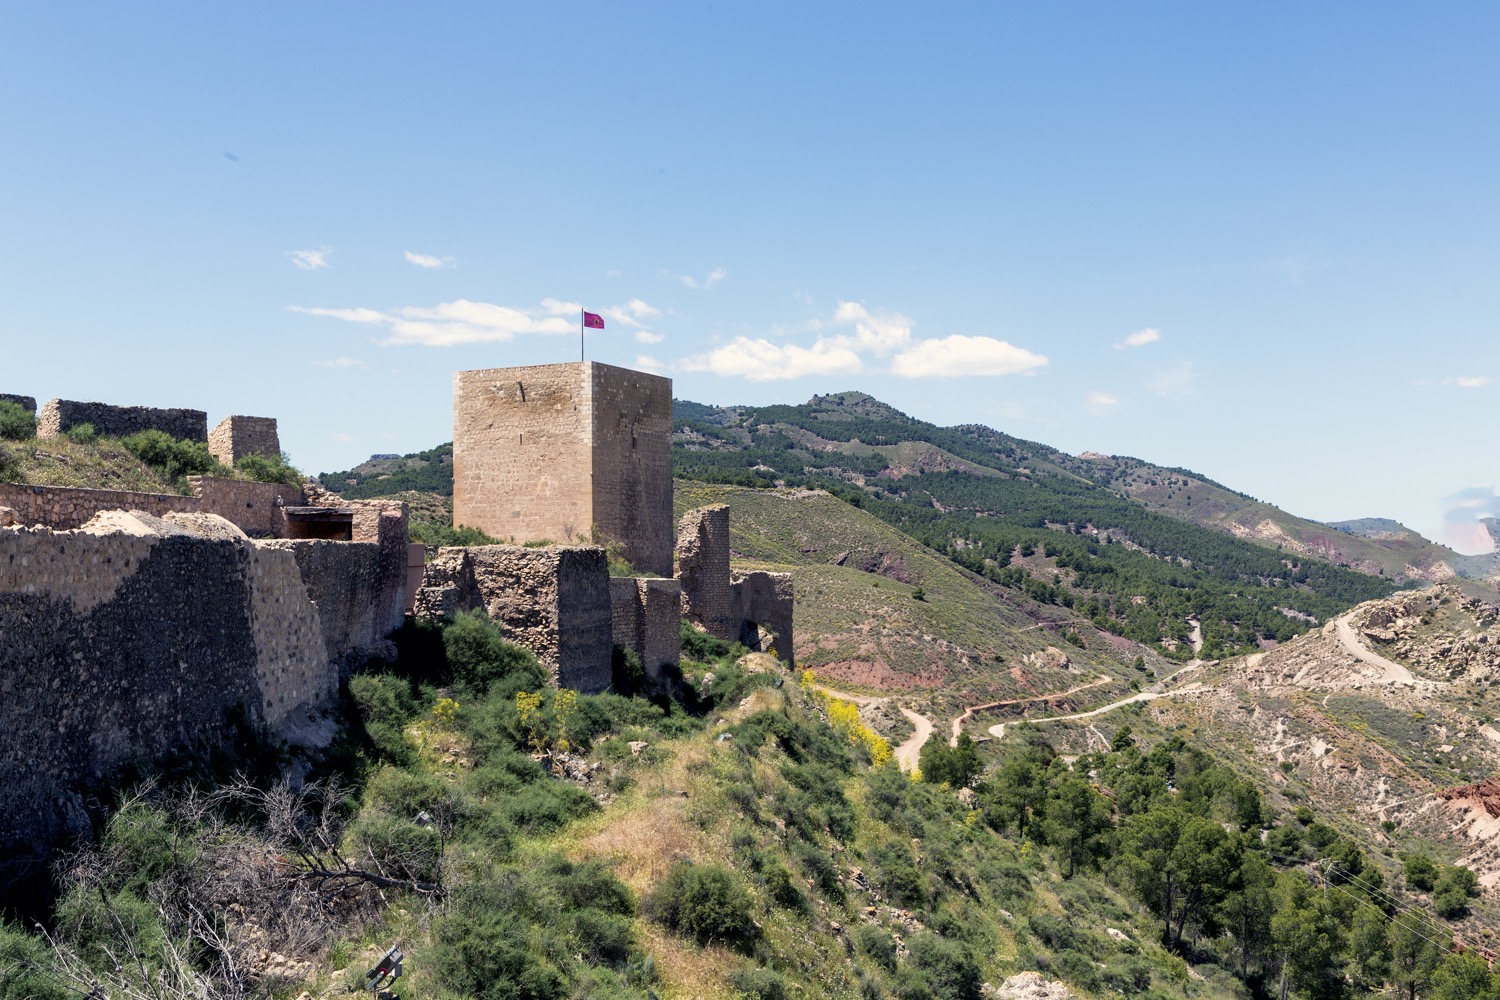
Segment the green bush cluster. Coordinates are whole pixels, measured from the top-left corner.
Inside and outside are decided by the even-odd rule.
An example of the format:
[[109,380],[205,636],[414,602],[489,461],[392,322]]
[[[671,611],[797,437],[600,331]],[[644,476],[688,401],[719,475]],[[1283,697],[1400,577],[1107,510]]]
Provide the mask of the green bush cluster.
[[214,473],[224,475],[228,472],[210,453],[206,442],[175,439],[164,431],[151,429],[122,437],[120,442],[129,452],[170,480],[178,480],[189,475]]
[[668,928],[703,944],[719,944],[748,951],[753,945],[756,933],[751,914],[752,904],[749,894],[728,869],[714,864],[698,864],[685,861],[675,864],[652,892],[647,904],[648,914]]
[[0,439],[22,441],[31,439],[35,437],[37,423],[35,415],[18,404],[10,401],[0,400]]
[[302,473],[287,462],[285,455],[269,456],[256,453],[244,456],[235,462],[234,467],[239,474],[249,480],[266,483],[276,483],[292,486],[300,486],[305,478]]

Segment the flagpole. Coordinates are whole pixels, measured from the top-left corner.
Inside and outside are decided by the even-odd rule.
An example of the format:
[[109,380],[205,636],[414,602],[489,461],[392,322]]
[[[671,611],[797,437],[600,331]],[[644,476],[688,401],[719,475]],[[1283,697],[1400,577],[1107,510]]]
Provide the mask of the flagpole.
[[584,334],[585,326],[584,311],[580,307],[580,359],[581,363],[585,361],[584,350]]

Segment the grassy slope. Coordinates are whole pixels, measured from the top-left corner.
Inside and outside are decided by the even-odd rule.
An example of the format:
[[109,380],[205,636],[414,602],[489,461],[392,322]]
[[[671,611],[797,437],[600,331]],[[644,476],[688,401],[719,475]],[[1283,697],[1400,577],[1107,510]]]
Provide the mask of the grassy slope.
[[4,476],[5,480],[35,485],[117,490],[155,493],[178,493],[179,488],[124,448],[117,439],[100,439],[87,444],[77,444],[63,437],[43,440],[0,441],[0,448],[11,457],[14,464]]
[[[1107,672],[1118,680],[1088,691],[1094,702],[1123,691],[1136,672],[1129,665],[1140,648],[1079,625],[1087,650],[1059,640],[1059,628],[1035,628],[1038,622],[1071,621],[1066,608],[1041,605],[975,577],[869,514],[823,492],[760,490],[679,481],[674,492],[675,513],[714,502],[731,506],[731,544],[738,565],[790,572],[795,579],[798,661],[836,683],[922,691],[952,705],[1065,690]],[[1062,649],[1074,664],[1070,670],[1044,666],[1038,654],[1049,647]],[[912,599],[917,586],[925,592],[925,601]],[[861,564],[884,569],[885,573],[861,570]]]

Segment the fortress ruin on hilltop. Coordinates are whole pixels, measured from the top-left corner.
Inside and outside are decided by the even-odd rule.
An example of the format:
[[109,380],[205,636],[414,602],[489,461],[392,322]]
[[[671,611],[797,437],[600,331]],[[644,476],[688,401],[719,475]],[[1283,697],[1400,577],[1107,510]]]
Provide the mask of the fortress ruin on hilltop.
[[[525,544],[430,549],[410,543],[404,502],[347,500],[319,488],[193,476],[189,495],[0,483],[0,863],[40,864],[52,845],[89,833],[86,792],[127,764],[186,749],[232,746],[249,727],[305,746],[327,741],[326,712],[352,667],[395,653],[389,638],[410,617],[440,620],[462,610],[481,609],[553,671],[555,682],[587,693],[609,689],[614,647],[632,649],[658,684],[676,676],[683,618],[718,638],[792,659],[792,585],[788,574],[731,571],[728,507],[708,507],[685,514],[673,541],[671,464],[671,381],[595,362],[458,372],[454,381],[455,521]],[[203,443],[227,466],[250,454],[280,455],[277,425],[273,418],[230,416],[210,431],[204,411],[91,403],[0,394],[38,416],[38,438],[55,438],[84,423],[111,437],[152,430]],[[611,578],[606,542],[643,575]]]

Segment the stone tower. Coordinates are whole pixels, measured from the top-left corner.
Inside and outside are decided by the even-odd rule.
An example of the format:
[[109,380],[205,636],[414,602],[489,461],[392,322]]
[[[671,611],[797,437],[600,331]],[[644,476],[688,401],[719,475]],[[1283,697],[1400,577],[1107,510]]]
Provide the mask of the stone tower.
[[589,543],[594,531],[623,545],[625,557],[640,571],[671,576],[673,548],[671,426],[672,382],[667,378],[593,362],[461,371],[454,375],[454,525],[476,527],[501,540]]

